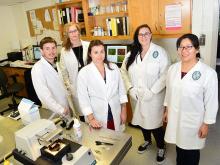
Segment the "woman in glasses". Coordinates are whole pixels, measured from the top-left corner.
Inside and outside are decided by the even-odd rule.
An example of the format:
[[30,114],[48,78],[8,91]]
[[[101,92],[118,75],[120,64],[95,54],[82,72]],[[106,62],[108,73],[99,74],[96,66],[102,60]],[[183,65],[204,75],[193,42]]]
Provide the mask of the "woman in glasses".
[[80,109],[77,96],[77,80],[78,72],[85,64],[86,66],[88,48],[90,43],[86,41],[82,41],[80,38],[80,27],[75,23],[70,23],[66,25],[65,26],[66,36],[65,40],[63,44],[63,47],[61,51],[60,62],[60,67],[62,72],[63,80],[67,89],[69,93],[69,100],[71,107],[78,116],[79,114],[81,122],[82,121],[84,121],[84,118]]
[[133,114],[132,125],[140,125],[144,138],[145,142],[138,147],[138,153],[143,153],[152,143],[151,137],[151,133],[153,134],[157,144],[158,150],[156,161],[161,164],[164,160],[165,157],[164,135],[164,131],[162,127],[163,123],[162,121],[164,109],[163,105],[165,92],[165,78],[169,63],[168,57],[166,51],[161,47],[151,42],[152,38],[151,28],[146,24],[138,26],[134,34],[134,40],[130,51],[125,58],[121,69],[123,78],[125,82],[126,88],[130,96],[131,105],[133,110]]
[[167,107],[164,114],[164,120],[168,121],[165,136],[165,142],[176,144],[177,160],[177,165],[184,165],[188,164],[193,165],[198,165],[200,157],[200,150],[204,147],[206,136],[207,138],[209,124],[215,123],[218,106],[218,81],[216,72],[211,68],[199,60],[200,55],[199,50],[199,41],[196,35],[192,34],[185,34],[178,39],[176,45],[181,61],[171,66],[168,71],[166,83],[166,93],[164,105]]

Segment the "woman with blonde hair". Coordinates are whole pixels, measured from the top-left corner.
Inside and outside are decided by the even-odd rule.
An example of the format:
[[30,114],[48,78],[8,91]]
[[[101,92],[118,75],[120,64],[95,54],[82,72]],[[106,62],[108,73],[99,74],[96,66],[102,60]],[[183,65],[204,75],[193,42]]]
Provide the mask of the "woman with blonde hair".
[[77,85],[76,85],[78,73],[81,68],[86,64],[87,58],[87,54],[89,43],[89,42],[81,40],[80,37],[80,28],[78,24],[74,23],[70,23],[65,25],[65,26],[66,37],[63,43],[63,47],[61,50],[60,63],[60,67],[62,74],[64,83],[69,93],[69,99],[70,105],[74,112],[75,109],[75,113],[80,116],[80,119],[84,121],[84,117],[83,117],[79,106],[77,94]]

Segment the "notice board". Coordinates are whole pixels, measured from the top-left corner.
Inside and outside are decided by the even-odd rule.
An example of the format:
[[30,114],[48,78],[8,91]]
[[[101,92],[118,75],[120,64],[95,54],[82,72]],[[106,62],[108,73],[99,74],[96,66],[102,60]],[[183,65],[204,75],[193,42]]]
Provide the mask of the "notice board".
[[43,33],[43,29],[46,29],[55,30],[56,26],[57,19],[56,10],[55,6],[50,6],[48,7],[40,8],[27,11],[26,11],[28,22],[30,34],[32,37],[38,35],[42,34]]

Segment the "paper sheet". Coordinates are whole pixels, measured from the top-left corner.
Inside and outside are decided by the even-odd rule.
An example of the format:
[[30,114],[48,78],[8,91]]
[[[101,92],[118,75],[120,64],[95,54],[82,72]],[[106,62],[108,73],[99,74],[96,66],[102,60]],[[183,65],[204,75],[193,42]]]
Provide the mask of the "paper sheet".
[[48,9],[46,9],[44,13],[44,17],[46,22],[51,22],[51,19],[50,14]]
[[165,8],[165,24],[166,30],[177,30],[181,28],[182,28],[182,21],[181,14],[182,16],[181,9],[181,4],[176,4],[174,5],[166,5]]

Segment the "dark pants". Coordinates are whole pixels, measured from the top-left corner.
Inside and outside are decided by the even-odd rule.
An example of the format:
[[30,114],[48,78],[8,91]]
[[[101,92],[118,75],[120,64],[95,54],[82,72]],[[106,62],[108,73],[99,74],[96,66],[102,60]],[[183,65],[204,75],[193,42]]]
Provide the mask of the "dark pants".
[[165,146],[164,141],[164,131],[163,127],[160,127],[156,129],[149,130],[142,128],[141,128],[144,138],[145,141],[147,141],[151,142],[151,132],[152,132],[156,142],[158,148],[160,149],[164,149]]
[[177,165],[199,165],[200,155],[200,150],[188,150],[182,149],[177,146],[176,147],[176,151],[177,155],[176,160]]

